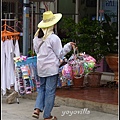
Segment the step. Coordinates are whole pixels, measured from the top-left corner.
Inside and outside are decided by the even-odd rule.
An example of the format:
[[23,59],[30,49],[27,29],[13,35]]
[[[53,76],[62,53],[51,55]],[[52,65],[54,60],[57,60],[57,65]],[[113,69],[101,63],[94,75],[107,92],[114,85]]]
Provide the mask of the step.
[[107,84],[107,82],[109,82],[112,81],[110,82],[114,81],[114,73],[106,72],[102,72],[103,74],[102,73],[100,84]]
[[103,73],[101,77],[101,80],[110,81],[114,81],[114,73],[106,72],[101,72]]

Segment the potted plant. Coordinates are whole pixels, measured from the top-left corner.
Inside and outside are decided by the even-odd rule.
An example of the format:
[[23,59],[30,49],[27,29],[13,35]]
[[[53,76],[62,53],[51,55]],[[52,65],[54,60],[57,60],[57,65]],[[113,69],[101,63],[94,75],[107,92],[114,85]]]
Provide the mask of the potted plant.
[[108,55],[109,54],[118,54],[118,37],[117,39],[118,33],[118,23],[116,22],[111,22],[111,18],[106,14],[104,14],[105,20],[101,22],[103,33],[103,40],[105,41],[101,42],[100,40],[101,47],[102,45],[105,49],[104,52],[104,56]]
[[[103,40],[102,34],[103,36],[102,30],[101,32],[102,26],[101,27],[100,22],[96,20],[94,21],[90,20],[87,18],[83,18],[78,24],[78,31],[80,34],[79,38],[80,42],[78,46],[79,46],[79,51],[85,52],[85,53],[90,55],[96,59],[96,63],[99,64],[104,56],[104,52],[102,48],[101,50],[102,45],[101,47],[100,41]],[[96,68],[100,66],[95,66],[92,72],[90,72],[87,76],[87,84],[85,84],[92,87],[96,87],[100,86],[100,82],[102,73],[101,72],[97,72],[96,69]]]
[[101,25],[102,23],[103,33],[103,42],[101,42],[101,47],[102,45],[104,49],[105,48],[104,56],[105,56],[106,61],[108,65],[114,73],[115,74],[114,79],[117,83],[118,81],[118,37],[117,39],[118,33],[118,23],[116,22],[112,22],[111,24],[111,20],[110,17],[105,14],[104,13],[105,19],[105,21],[102,21]]

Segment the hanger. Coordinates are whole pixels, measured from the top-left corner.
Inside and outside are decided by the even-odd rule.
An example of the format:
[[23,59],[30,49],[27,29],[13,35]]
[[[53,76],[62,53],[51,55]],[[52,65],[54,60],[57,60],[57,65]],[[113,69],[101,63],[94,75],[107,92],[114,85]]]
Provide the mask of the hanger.
[[[14,29],[6,24],[6,20],[5,19],[5,24],[1,27],[4,27],[4,30],[2,32],[2,41],[4,41],[8,39],[11,40],[18,40],[19,38],[20,32],[18,32]],[[8,31],[7,28],[8,27],[11,31]],[[14,32],[11,32],[12,31]]]

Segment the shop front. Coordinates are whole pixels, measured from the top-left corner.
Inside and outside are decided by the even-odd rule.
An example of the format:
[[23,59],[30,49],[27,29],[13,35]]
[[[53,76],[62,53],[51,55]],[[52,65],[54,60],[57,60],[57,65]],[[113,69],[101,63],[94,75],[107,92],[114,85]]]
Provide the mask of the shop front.
[[[23,49],[23,41],[26,41],[23,38],[23,32],[24,34],[23,27],[24,29],[23,20],[23,1],[3,0],[3,4],[2,5],[4,6],[7,5],[7,7],[5,10],[3,6],[3,13],[2,19],[8,19],[7,23],[10,27],[11,26],[11,22],[10,19],[17,19],[17,24],[13,21],[14,22],[13,25],[14,26],[17,28],[18,32],[20,32],[21,38],[19,41],[20,47],[20,51],[21,53],[25,52],[23,50],[27,45],[28,47],[28,49],[33,50],[32,42],[35,31],[36,31],[38,22],[40,21],[42,17],[42,13],[47,10],[51,10],[55,12],[58,12],[56,11],[63,13],[63,17],[65,16],[69,16],[73,18],[76,22],[80,21],[84,16],[89,16],[89,17],[91,20],[95,18],[96,18],[100,21],[104,20],[104,13],[105,13],[111,17],[111,21],[113,22],[117,22],[118,20],[118,6],[118,1],[116,0],[97,0],[99,1],[95,2],[95,0],[80,0],[78,3],[78,0],[72,0],[70,1],[70,5],[69,7],[65,7],[67,6],[67,1],[58,0],[54,1],[54,0],[43,2],[38,1],[40,0],[30,0],[29,17],[28,16],[29,22],[29,24],[27,28],[29,30],[26,32],[30,33],[28,35],[28,44],[25,43]],[[113,73],[107,65],[105,60],[103,60],[99,65],[102,67],[98,68],[98,71],[103,72],[110,72],[112,75]],[[93,4],[94,2],[96,3],[94,4]],[[59,30],[59,25],[58,28]],[[26,54],[27,50],[25,53]],[[16,6],[17,4],[17,8]],[[15,11],[14,9],[15,7]],[[64,3],[66,4],[63,4]]]

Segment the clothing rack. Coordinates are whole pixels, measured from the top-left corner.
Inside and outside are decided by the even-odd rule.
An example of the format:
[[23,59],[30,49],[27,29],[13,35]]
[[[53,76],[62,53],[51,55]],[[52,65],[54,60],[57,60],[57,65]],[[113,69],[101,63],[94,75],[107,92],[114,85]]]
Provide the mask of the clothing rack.
[[[18,32],[14,29],[6,24],[6,20],[7,21],[14,21],[17,19],[2,19],[2,21],[5,21],[5,23],[2,27],[5,29],[2,31],[1,30],[2,36],[2,41],[4,41],[8,39],[14,40],[18,40],[19,38],[20,32]],[[11,29],[8,31],[7,28]]]
[[[1,21],[5,21],[5,24],[2,26],[1,26],[3,30],[2,32],[1,30],[2,37],[2,41],[9,40],[19,40],[19,35],[21,34],[14,29],[6,24],[6,21],[16,21],[16,19],[1,19]],[[14,91],[7,97],[6,101],[7,100],[13,99],[12,98],[15,94],[16,98],[16,101],[19,105],[19,100],[17,95],[16,97],[16,93],[18,92]],[[8,31],[8,29],[9,29],[9,30]]]

